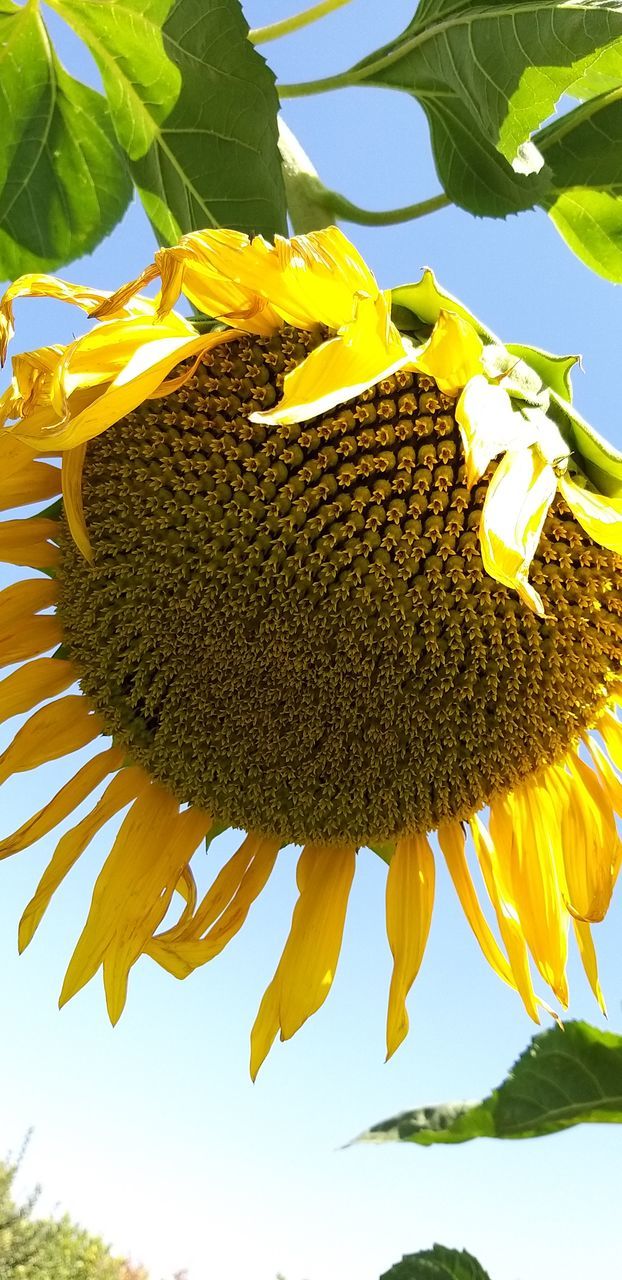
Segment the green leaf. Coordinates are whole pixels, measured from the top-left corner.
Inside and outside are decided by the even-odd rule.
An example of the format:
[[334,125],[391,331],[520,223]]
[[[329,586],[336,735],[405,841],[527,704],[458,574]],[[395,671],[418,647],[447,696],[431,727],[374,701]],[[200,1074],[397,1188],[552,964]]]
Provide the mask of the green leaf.
[[396,1264],[380,1277],[380,1280],[490,1280],[488,1274],[474,1257],[465,1251],[458,1251],[436,1244],[432,1249],[404,1256],[401,1262]]
[[424,98],[421,103],[427,116],[438,176],[448,197],[456,204],[478,216],[505,217],[510,214],[531,209],[539,200],[544,200],[550,187],[548,171],[544,167],[539,173],[528,176],[516,173],[487,137],[482,133],[477,120],[457,95],[448,91],[441,95]]
[[364,1141],[408,1141],[422,1145],[462,1143],[479,1137],[500,1138],[529,1138],[559,1132],[582,1123],[622,1123],[622,1036],[603,1032],[582,1022],[569,1022],[564,1029],[555,1027],[535,1036],[501,1085],[481,1103],[460,1103],[421,1108],[401,1114],[374,1126],[360,1137]]
[[476,4],[466,0],[425,0],[402,35],[355,66],[346,76],[349,83],[365,83],[398,89],[415,96],[428,115],[437,166],[448,196],[474,213],[498,216],[529,207],[544,198],[550,178],[532,135],[551,114],[564,93],[582,99],[618,88],[622,77],[622,6],[618,0],[539,0],[491,0]]
[[622,89],[595,98],[540,132],[538,144],[545,154],[551,177],[550,191],[539,201],[571,249],[594,271],[617,283],[622,283]]
[[0,8],[0,78],[5,106],[5,125],[0,134],[0,278],[11,278],[23,272],[48,270],[92,250],[123,216],[132,192],[124,156],[118,147],[103,97],[67,74],[56,58],[38,12],[30,6],[17,7],[4,0]]
[[158,125],[168,116],[178,97],[181,85],[179,70],[167,57],[164,50],[161,27],[171,6],[169,0],[48,0],[51,6],[87,44],[99,68],[118,138],[132,160],[145,154],[157,133]]
[[272,73],[247,39],[248,27],[237,0],[176,0],[163,29],[165,50],[182,76],[182,89],[173,111],[159,128],[147,155],[133,164],[132,171],[148,215],[161,242],[173,243],[180,234],[201,228],[222,226],[272,236],[275,232],[286,233],[286,204],[277,139],[278,101]]

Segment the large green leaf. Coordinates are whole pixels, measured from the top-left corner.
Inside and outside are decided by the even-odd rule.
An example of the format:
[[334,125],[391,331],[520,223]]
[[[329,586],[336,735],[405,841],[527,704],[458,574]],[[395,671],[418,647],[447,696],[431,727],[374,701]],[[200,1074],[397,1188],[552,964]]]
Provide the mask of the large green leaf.
[[489,1280],[488,1274],[474,1257],[465,1251],[455,1250],[436,1244],[432,1249],[406,1256],[381,1276],[379,1280]]
[[285,195],[277,139],[278,102],[273,76],[261,56],[248,41],[248,28],[238,0],[176,0],[164,26],[164,48],[182,76],[182,90],[174,108],[159,129],[147,154],[133,165],[133,176],[159,240],[171,243],[182,233],[205,227],[223,226],[263,234],[286,233]]
[[373,1126],[359,1140],[372,1141],[408,1141],[422,1145],[462,1143],[478,1137],[499,1138],[529,1138],[558,1132],[582,1123],[622,1123],[622,1036],[603,1032],[582,1022],[569,1022],[564,1029],[555,1027],[535,1036],[501,1085],[480,1103],[460,1103],[423,1107],[406,1112]]
[[618,0],[532,0],[423,0],[409,26],[397,39],[357,64],[348,74],[347,81],[391,87],[411,94],[421,103],[429,119],[436,162],[446,190],[453,200],[475,213],[496,215],[532,206],[549,187],[542,157],[530,138],[552,112],[563,93],[582,99],[618,88],[622,78],[622,3]]
[[544,154],[550,171],[550,189],[539,201],[549,214],[557,229],[577,255],[594,271],[617,283],[622,283],[622,88],[586,102],[539,134],[538,145]]
[[120,219],[130,199],[131,186],[124,157],[116,141],[103,97],[67,74],[57,60],[38,12],[30,6],[18,7],[5,0],[0,4],[0,78],[3,102],[3,128],[0,132],[0,280],[28,271],[47,270],[92,250]]
[[171,111],[181,88],[179,69],[166,57],[161,30],[172,0],[49,0],[50,4],[86,43],[98,65],[119,140],[131,158],[136,159],[145,154],[156,134],[158,126]]

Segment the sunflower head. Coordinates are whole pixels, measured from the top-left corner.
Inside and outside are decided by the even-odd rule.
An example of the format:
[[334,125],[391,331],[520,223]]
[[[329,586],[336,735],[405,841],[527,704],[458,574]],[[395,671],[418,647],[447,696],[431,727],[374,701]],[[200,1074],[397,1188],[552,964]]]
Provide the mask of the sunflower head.
[[[426,273],[419,284],[384,293],[353,246],[336,228],[274,243],[228,231],[195,233],[161,252],[139,278],[110,295],[35,275],[16,281],[0,305],[0,337],[12,336],[14,300],[51,295],[83,307],[98,323],[78,340],[14,357],[12,382],[0,400],[3,509],[63,498],[31,519],[6,519],[0,526],[0,556],[40,572],[0,594],[0,655],[15,668],[0,686],[1,714],[33,713],[0,760],[4,777],[104,737],[111,740],[39,814],[0,846],[6,856],[45,834],[104,782],[105,789],[86,818],[64,835],[20,924],[20,946],[29,942],[54,891],[102,823],[126,809],[62,988],[66,1000],[101,967],[112,1020],[123,1009],[130,967],[144,953],[181,978],[220,951],[243,922],[285,845],[303,845],[296,872],[300,894],[282,957],[253,1031],[253,1072],[279,1032],[287,1039],[325,999],[336,967],[357,851],[369,846],[387,860],[387,933],[394,960],[387,1032],[389,1054],[407,1034],[406,996],[423,958],[434,897],[434,831],[468,919],[488,961],[538,1017],[528,955],[562,1004],[566,1003],[567,932],[572,923],[591,986],[601,999],[590,927],[606,913],[621,858],[614,816],[620,808],[621,733],[616,711],[621,682],[622,460],[571,409],[567,363],[530,348],[503,345]],[[199,902],[190,864],[195,849],[229,825],[249,833]],[[172,310],[181,292],[213,322],[202,330]],[[464,842],[469,827],[491,919],[480,904]],[[177,923],[162,925],[175,894],[182,904]],[[161,288],[153,301],[139,291],[157,278]]]

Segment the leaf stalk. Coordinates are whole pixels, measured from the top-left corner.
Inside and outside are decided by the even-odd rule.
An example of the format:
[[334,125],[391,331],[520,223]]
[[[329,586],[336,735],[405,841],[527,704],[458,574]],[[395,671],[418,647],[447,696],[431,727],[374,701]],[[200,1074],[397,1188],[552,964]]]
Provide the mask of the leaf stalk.
[[314,23],[329,14],[348,4],[351,0],[320,0],[319,3],[314,4],[300,13],[270,24],[250,30],[248,38],[255,45],[266,43],[295,32]]

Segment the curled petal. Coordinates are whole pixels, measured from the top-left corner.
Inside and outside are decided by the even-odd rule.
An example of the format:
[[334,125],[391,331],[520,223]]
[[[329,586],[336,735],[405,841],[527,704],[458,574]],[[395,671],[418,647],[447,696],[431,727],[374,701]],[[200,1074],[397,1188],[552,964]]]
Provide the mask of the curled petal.
[[160,315],[173,306],[181,290],[199,310],[246,331],[268,336],[285,323],[306,329],[321,324],[334,331],[353,320],[356,295],[363,295],[375,300],[379,294],[377,282],[357,250],[337,227],[328,228],[288,239],[277,236],[273,245],[260,236],[251,237],[239,232],[223,229],[194,232],[184,236],[177,246],[157,252],[154,266],[102,304],[96,313],[100,318],[124,303],[155,274],[161,275]]
[[474,327],[464,318],[452,312],[442,310],[428,342],[416,355],[412,367],[433,377],[441,391],[456,395],[474,377],[483,374],[482,359],[483,344]]
[[491,577],[517,591],[523,601],[539,615],[544,616],[544,608],[539,594],[528,582],[529,569],[539,543],[545,519],[556,491],[557,482],[554,470],[541,456],[537,449],[531,448],[506,453],[497,466],[488,487],[480,524],[480,541],[484,567]]
[[485,376],[480,374],[471,378],[464,388],[456,407],[456,419],[459,426],[465,454],[467,473],[467,483],[470,487],[483,475],[492,460],[501,453],[512,452],[532,445],[537,439],[537,431],[534,425],[529,423],[522,414],[512,408],[512,402],[506,390],[489,382]]
[[109,296],[108,292],[76,285],[55,277],[43,274],[32,273],[23,275],[11,284],[0,301],[0,363],[4,364],[8,344],[14,332],[13,303],[17,299],[26,297],[49,298],[70,303],[88,312]]
[[179,363],[230,338],[232,334],[218,333],[199,335],[188,325],[181,333],[172,331],[168,322],[145,324],[140,320],[113,321],[78,340],[65,351],[54,374],[51,397],[53,407],[48,406],[26,416],[11,428],[12,434],[39,452],[72,450],[98,435],[155,393],[170,370]]
[[274,424],[292,424],[328,412],[336,405],[343,403],[407,365],[410,359],[409,348],[390,319],[384,298],[380,295],[376,301],[362,297],[357,302],[355,319],[341,329],[337,336],[323,343],[312,351],[301,364],[285,376],[281,401],[268,412],[250,414],[251,421]]

